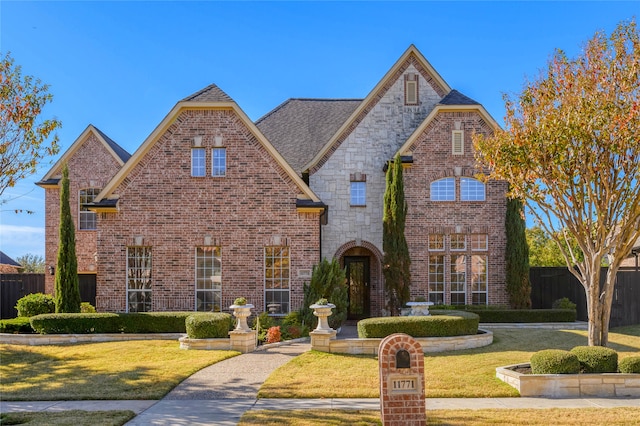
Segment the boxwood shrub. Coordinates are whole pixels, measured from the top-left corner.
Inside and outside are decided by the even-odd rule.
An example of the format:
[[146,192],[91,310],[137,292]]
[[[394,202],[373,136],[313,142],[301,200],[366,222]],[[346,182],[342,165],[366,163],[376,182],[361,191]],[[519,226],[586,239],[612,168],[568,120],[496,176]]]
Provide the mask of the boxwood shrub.
[[580,362],[581,372],[586,373],[615,373],[618,369],[618,355],[616,351],[610,348],[599,346],[578,346],[571,349],[571,353],[575,354]]
[[55,302],[53,296],[49,294],[39,293],[33,293],[24,296],[17,301],[15,308],[17,309],[19,317],[31,317],[37,315],[51,313],[55,313]]
[[630,356],[620,360],[618,365],[618,369],[620,373],[633,374],[640,374],[640,356]]
[[472,335],[477,334],[479,319],[478,315],[470,312],[456,311],[446,310],[448,311],[431,310],[431,316],[374,317],[362,320],[358,322],[358,336],[361,338],[382,338],[395,333],[404,333],[414,337],[444,337],[449,336]]
[[580,371],[580,362],[576,354],[567,351],[556,349],[540,350],[533,354],[530,359],[531,369],[533,374],[578,374]]
[[576,311],[569,309],[480,309],[473,307],[469,307],[465,310],[479,314],[481,323],[525,323],[548,322],[576,322]]
[[233,323],[231,315],[226,313],[201,312],[192,314],[187,317],[185,322],[186,326],[186,332],[189,338],[197,339],[212,338],[227,338],[228,334],[232,327]]
[[147,313],[80,313],[58,314],[45,314],[31,317],[31,327],[40,334],[80,334],[103,333],[186,333],[185,320],[194,312],[151,312]]
[[34,333],[30,323],[30,318],[26,317],[19,317],[11,319],[0,320],[0,333],[4,333],[19,334]]

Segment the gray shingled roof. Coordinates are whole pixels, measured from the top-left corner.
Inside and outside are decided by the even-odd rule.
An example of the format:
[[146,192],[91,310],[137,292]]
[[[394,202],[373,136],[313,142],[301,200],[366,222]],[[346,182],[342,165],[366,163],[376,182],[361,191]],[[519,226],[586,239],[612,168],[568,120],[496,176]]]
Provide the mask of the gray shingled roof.
[[233,99],[229,96],[216,85],[212,84],[203,89],[181,100],[184,101],[207,102],[233,102]]
[[453,88],[440,102],[441,105],[479,105],[479,103],[472,99],[466,96],[454,89]]
[[95,129],[105,141],[122,161],[125,164],[131,156],[129,153],[104,133],[96,127],[94,126]]
[[0,264],[8,265],[17,267],[21,268],[22,266],[14,260],[5,254],[4,252],[0,251]]
[[255,122],[258,128],[298,174],[303,172],[302,168],[315,156],[361,103],[362,99],[289,99]]

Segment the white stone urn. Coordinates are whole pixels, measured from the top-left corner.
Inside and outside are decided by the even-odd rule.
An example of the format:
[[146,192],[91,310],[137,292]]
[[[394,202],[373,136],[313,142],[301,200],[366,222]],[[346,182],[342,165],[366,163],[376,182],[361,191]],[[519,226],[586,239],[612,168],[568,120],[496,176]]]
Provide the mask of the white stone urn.
[[237,318],[237,324],[234,331],[250,332],[251,330],[247,323],[247,319],[251,314],[251,309],[255,307],[253,304],[249,304],[239,305],[233,304],[228,308],[233,309],[233,316]]
[[318,324],[314,332],[330,333],[335,331],[329,326],[328,322],[328,318],[332,313],[332,309],[335,308],[335,305],[331,303],[323,304],[316,304],[318,303],[310,305],[310,308],[314,310],[314,314],[318,319]]
[[429,307],[435,304],[432,302],[407,302],[406,304],[411,310],[408,316],[430,316]]

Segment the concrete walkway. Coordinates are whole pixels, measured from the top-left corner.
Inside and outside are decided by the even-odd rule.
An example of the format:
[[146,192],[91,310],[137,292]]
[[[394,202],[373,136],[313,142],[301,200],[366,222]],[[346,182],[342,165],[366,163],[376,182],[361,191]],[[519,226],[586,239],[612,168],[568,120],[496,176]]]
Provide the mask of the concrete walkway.
[[[11,402],[0,401],[0,412],[28,411],[99,410],[132,410],[138,415],[126,424],[130,426],[149,425],[236,425],[244,412],[253,409],[356,409],[379,410],[379,399],[257,399],[257,393],[264,380],[277,368],[310,349],[310,345],[307,341],[274,345],[228,359],[203,369],[183,381],[160,401],[57,401]],[[640,398],[582,398],[562,399],[540,398],[427,398],[426,409],[549,408],[589,408],[640,407]],[[345,327],[338,336],[342,338],[352,337],[355,333],[355,327]]]

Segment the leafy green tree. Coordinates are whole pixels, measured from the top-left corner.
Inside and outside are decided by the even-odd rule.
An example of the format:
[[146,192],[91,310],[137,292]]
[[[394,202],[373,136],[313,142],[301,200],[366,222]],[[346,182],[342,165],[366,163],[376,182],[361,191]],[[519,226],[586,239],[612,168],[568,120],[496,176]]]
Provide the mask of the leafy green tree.
[[23,268],[22,272],[27,273],[45,273],[45,262],[44,258],[40,255],[30,254],[29,253],[22,256],[16,257],[16,262],[20,264]]
[[[571,235],[560,230],[556,232],[555,238],[549,236],[543,228],[539,226],[535,226],[526,230],[527,242],[529,246],[530,260],[530,266],[536,266],[549,267],[566,266],[565,259],[559,246],[557,241],[559,241],[561,246],[567,251],[571,250],[578,261],[584,261],[584,256],[576,240]],[[601,262],[601,266],[607,266],[606,255]]]
[[308,307],[322,298],[326,299],[336,306],[328,320],[330,327],[336,329],[340,327],[346,319],[348,307],[348,289],[346,283],[346,273],[344,269],[340,267],[339,263],[335,258],[330,262],[325,258],[317,265],[313,267],[311,280],[309,284],[305,283],[302,288],[304,294],[303,305],[299,312],[300,317],[304,324],[313,328],[317,325],[317,319],[313,314],[313,310]]
[[36,122],[46,104],[52,101],[52,95],[48,92],[49,86],[41,83],[40,79],[35,79],[31,76],[22,76],[21,67],[16,65],[10,55],[6,54],[0,61],[0,197],[6,188],[15,186],[16,182],[36,172],[36,167],[39,161],[46,156],[55,155],[59,150],[57,135],[47,142],[48,137],[62,124],[57,120],[52,119]]
[[[516,101],[505,95],[506,111],[506,128],[489,137],[474,135],[474,141],[479,163],[490,171],[489,178],[509,181],[512,196],[524,199],[539,224],[558,245],[566,264],[585,289],[589,322],[588,345],[607,346],[609,323],[616,274],[622,261],[640,235],[640,112],[640,38],[635,21],[619,24],[610,36],[599,32],[587,42],[581,54],[575,59],[569,59],[563,51],[557,50],[537,80],[527,83]],[[600,286],[601,262],[606,255],[608,262],[604,280]],[[563,241],[575,240],[583,257]]]
[[63,171],[63,175],[61,183],[60,208],[59,246],[57,256],[57,263],[55,273],[55,297],[56,313],[71,313],[80,312],[81,304],[81,299],[79,289],[79,281],[77,273],[77,260],[75,248],[75,240],[74,223],[71,214],[69,200],[69,185],[68,168],[65,164]]
[[402,306],[409,301],[411,276],[410,271],[410,259],[408,247],[405,236],[405,225],[407,210],[407,204],[404,197],[403,176],[401,157],[397,156],[394,162],[390,164],[386,174],[386,187],[384,195],[383,235],[384,266],[383,270],[385,281],[385,289],[390,315],[399,315]]
[[507,199],[506,222],[506,287],[511,307],[515,309],[527,309],[531,307],[531,285],[529,279],[529,251],[525,234],[526,226],[524,215],[524,210],[522,201],[514,198]]

